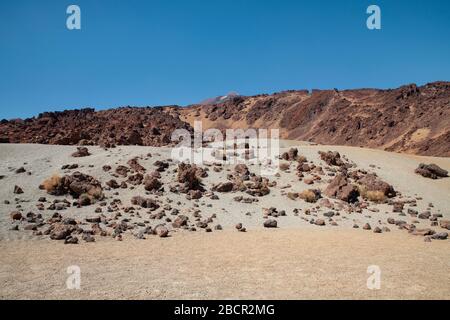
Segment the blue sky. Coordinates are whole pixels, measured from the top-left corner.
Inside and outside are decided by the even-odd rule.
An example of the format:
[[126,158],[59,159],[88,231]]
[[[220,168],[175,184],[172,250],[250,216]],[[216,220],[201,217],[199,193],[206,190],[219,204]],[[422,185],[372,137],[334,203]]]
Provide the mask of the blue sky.
[[[74,0],[70,1],[58,0],[1,0],[0,8],[0,118],[30,117],[40,112],[85,107],[102,109],[126,105],[157,105],[176,104],[185,105],[232,91],[247,95],[272,92],[290,89],[379,87],[388,88],[414,82],[420,84],[438,80],[450,80],[450,1],[356,0],[329,1],[271,0],[157,0]],[[75,3],[81,7],[82,30],[69,31],[66,27],[66,7]],[[371,4],[379,5],[382,12],[382,29],[374,31],[366,29],[366,8]]]

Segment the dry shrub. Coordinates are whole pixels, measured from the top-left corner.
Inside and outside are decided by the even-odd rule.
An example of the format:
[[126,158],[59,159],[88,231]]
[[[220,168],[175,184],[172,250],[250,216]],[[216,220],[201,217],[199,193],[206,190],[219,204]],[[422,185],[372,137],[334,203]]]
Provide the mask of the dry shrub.
[[369,200],[369,201],[378,202],[384,202],[386,199],[386,197],[384,193],[380,191],[367,191],[365,198]]
[[366,199],[368,190],[367,189],[366,187],[361,185],[357,185],[357,186],[360,196],[364,198],[365,199]]
[[318,200],[317,195],[313,190],[310,189],[302,191],[299,195],[299,197],[307,202],[311,203],[315,203]]
[[381,191],[366,190],[368,189],[364,186],[359,185],[358,188],[360,194],[364,199],[375,202],[385,202],[386,200],[386,195]]
[[288,163],[280,163],[279,168],[281,169],[279,170],[285,171],[289,169],[290,168],[290,164]]
[[55,174],[49,178],[45,180],[42,184],[43,188],[49,193],[54,191],[55,189],[59,184],[61,180],[61,178],[59,175]]

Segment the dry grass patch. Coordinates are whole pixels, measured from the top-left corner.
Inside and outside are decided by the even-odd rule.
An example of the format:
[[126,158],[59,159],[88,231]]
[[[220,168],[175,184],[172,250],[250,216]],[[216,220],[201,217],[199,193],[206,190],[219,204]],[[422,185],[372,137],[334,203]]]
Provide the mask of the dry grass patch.
[[382,203],[386,201],[387,197],[386,196],[383,192],[379,191],[367,190],[366,187],[362,186],[358,186],[358,188],[360,195],[365,199],[374,202],[378,203]]
[[49,193],[53,192],[55,189],[59,184],[61,180],[61,178],[59,175],[55,174],[49,178],[44,181],[41,186],[44,189]]

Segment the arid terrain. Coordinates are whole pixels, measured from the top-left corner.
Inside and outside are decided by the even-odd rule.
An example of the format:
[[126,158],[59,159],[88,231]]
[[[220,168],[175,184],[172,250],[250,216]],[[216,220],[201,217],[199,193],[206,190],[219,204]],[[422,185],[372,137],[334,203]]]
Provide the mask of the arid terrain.
[[[351,298],[450,299],[450,255],[448,233],[450,226],[450,197],[449,158],[417,156],[356,147],[321,145],[282,140],[278,175],[262,176],[258,164],[224,164],[214,161],[195,166],[181,164],[171,158],[172,149],[167,147],[121,146],[110,148],[31,144],[0,144],[0,248],[0,298],[70,299],[71,298],[163,298],[203,299],[208,298],[340,299]],[[66,289],[67,268],[75,264],[81,268],[81,290]],[[377,265],[381,271],[381,286],[379,290],[368,290],[366,283],[368,278],[367,267]],[[419,166],[423,163],[439,166]]]
[[[290,91],[253,96],[230,95],[209,99],[192,106],[128,107],[98,111],[91,108],[58,112],[46,112],[29,119],[1,120],[0,126],[0,298],[69,299],[73,298],[206,299],[373,299],[450,299],[450,255],[448,233],[450,224],[450,82],[435,82],[422,86],[408,85],[388,90],[377,89]],[[281,139],[272,158],[260,159],[264,146],[251,140],[226,140],[227,150],[205,149],[224,145],[218,140],[206,140],[188,145],[192,159],[203,159],[196,163],[183,162],[173,153],[180,140],[173,139],[174,130],[183,129],[185,138],[199,137],[196,125],[200,121],[203,131],[214,128],[219,135],[227,129],[279,129]],[[69,266],[79,266],[81,273],[80,290],[67,289],[66,282]],[[370,289],[367,284],[374,266],[379,272],[380,288]]]
[[98,111],[90,108],[60,112],[45,112],[33,118],[4,120],[0,121],[0,143],[34,143],[64,145],[74,145],[79,144],[108,146],[121,145],[165,146],[171,143],[171,135],[174,129],[183,128],[191,131],[195,121],[201,121],[203,129],[250,128],[278,128],[282,138],[324,144],[355,146],[421,155],[450,157],[450,82],[434,82],[421,86],[412,84],[393,89],[313,90],[295,90],[252,96],[231,95],[225,99],[210,99],[202,103],[185,107],[173,106],[146,108],[127,107]]

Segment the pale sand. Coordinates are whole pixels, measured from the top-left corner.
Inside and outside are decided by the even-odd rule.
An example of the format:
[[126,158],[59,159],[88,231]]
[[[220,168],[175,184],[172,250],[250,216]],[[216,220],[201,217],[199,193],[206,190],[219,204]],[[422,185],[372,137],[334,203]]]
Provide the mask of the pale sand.
[[[422,238],[408,237],[401,233],[375,234],[361,230],[288,230],[279,229],[255,231],[246,233],[227,231],[206,234],[194,233],[178,234],[170,238],[162,239],[152,237],[146,240],[106,241],[68,246],[59,242],[27,241],[0,242],[1,253],[0,278],[0,298],[73,299],[246,299],[450,299],[450,250],[448,241],[425,243]],[[81,290],[66,290],[67,268],[71,265],[78,265],[81,269]],[[369,265],[379,265],[381,272],[381,289],[369,290],[366,283],[369,276],[367,269]]]
[[[39,240],[28,231],[10,231],[11,221],[9,214],[15,207],[14,197],[20,198],[23,212],[36,211],[35,205],[38,198],[44,195],[49,201],[58,198],[48,195],[36,186],[53,173],[64,174],[60,167],[64,164],[80,163],[79,171],[92,175],[103,183],[112,178],[100,168],[107,163],[114,168],[119,164],[125,165],[130,158],[151,153],[155,156],[139,162],[151,171],[153,161],[170,158],[170,148],[122,147],[106,151],[96,147],[89,147],[92,156],[81,158],[70,158],[75,146],[7,145],[0,144],[0,175],[7,176],[0,182],[0,298],[40,298],[44,299],[73,298],[176,298],[201,299],[210,298],[277,299],[412,298],[427,299],[431,298],[450,299],[450,240],[425,243],[422,237],[415,237],[386,223],[388,217],[412,222],[409,216],[399,217],[388,205],[371,205],[381,211],[377,213],[364,210],[362,214],[343,215],[335,218],[340,227],[317,227],[293,215],[293,208],[305,209],[315,206],[304,202],[291,200],[282,195],[279,187],[289,183],[292,187],[284,190],[298,192],[311,187],[323,189],[328,185],[325,180],[308,187],[296,177],[294,163],[290,172],[281,172],[281,178],[270,178],[277,181],[278,187],[271,189],[271,193],[252,205],[234,202],[232,198],[243,193],[219,194],[220,200],[201,199],[197,202],[204,218],[217,213],[217,218],[211,226],[221,223],[225,231],[208,233],[201,230],[194,233],[178,230],[171,231],[172,238],[164,239],[148,236],[146,240],[136,240],[128,233],[122,243],[106,238],[96,237],[96,243],[82,243],[71,246],[43,237]],[[424,197],[414,209],[420,212],[427,208],[429,201],[433,203],[432,213],[442,213],[446,219],[450,218],[450,178],[431,181],[413,173],[419,162],[433,162],[450,171],[450,159],[421,157],[350,147],[308,145],[282,140],[283,151],[297,144],[301,154],[321,165],[317,150],[337,150],[357,164],[359,168],[377,172],[379,176],[391,184],[407,198],[418,196]],[[286,210],[287,216],[278,218],[279,230],[266,230],[262,228],[262,208],[271,206]],[[70,265],[79,265],[82,270],[82,290],[74,291],[65,289],[66,269]],[[382,271],[382,285],[380,290],[368,290],[366,285],[368,265],[379,265]],[[81,219],[94,214],[95,205],[80,209],[72,208],[60,212],[63,216]],[[165,197],[171,198],[182,215],[194,205],[183,196],[166,192]],[[389,226],[393,232],[380,234],[359,229],[354,231],[351,226],[357,222],[360,226],[368,221],[373,226]],[[211,170],[204,182],[207,190],[215,183],[226,180],[227,170],[217,174]],[[128,206],[131,196],[144,193],[143,186],[139,186],[134,190],[119,190],[123,203]],[[172,167],[161,179],[167,185],[173,181]],[[247,229],[247,233],[235,232],[234,225],[241,221]],[[34,174],[14,174],[14,169],[23,166]],[[16,183],[26,191],[21,195],[15,195],[11,192]],[[421,220],[417,227],[430,227],[429,220]],[[51,217],[53,211],[42,211],[45,218]],[[318,217],[330,209],[322,208],[317,213]],[[11,205],[4,205],[3,200],[11,200]],[[105,193],[110,200],[113,196],[110,191]],[[255,172],[258,167],[250,165],[250,170]],[[444,231],[437,227],[432,227],[437,231]]]

